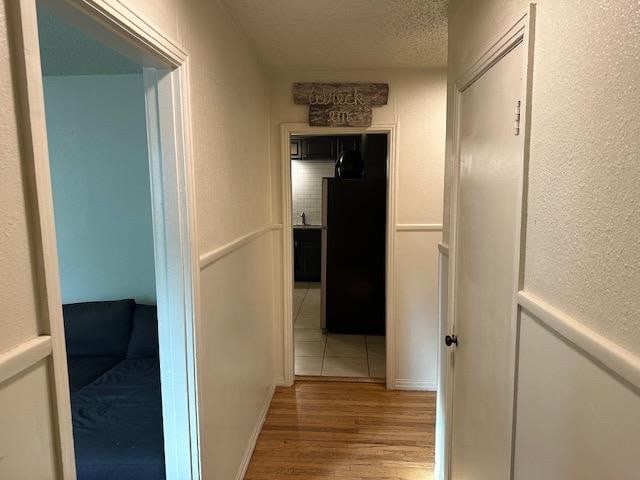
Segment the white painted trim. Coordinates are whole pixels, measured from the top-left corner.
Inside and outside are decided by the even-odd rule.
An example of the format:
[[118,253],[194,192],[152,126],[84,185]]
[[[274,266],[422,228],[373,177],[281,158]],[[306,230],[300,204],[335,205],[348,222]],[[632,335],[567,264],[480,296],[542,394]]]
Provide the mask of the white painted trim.
[[268,225],[257,229],[230,242],[222,246],[201,255],[199,261],[200,269],[202,270],[236,250],[250,243],[254,240],[273,230],[281,228],[277,225]]
[[[178,413],[189,426],[190,433],[175,454],[182,459],[179,476],[171,475],[168,467],[168,478],[200,479],[200,471],[195,354],[195,332],[197,328],[199,271],[197,267],[197,246],[195,242],[193,175],[189,105],[188,61],[184,51],[118,0],[42,0],[88,34],[105,42],[125,49],[147,67],[174,67],[169,76],[170,105],[160,105],[171,118],[176,142],[171,151],[178,205],[176,231],[171,243],[180,253],[176,260],[181,267],[173,273],[182,278],[179,287],[173,284],[171,291],[181,298],[180,303],[184,308],[177,317],[186,321],[175,329],[182,329],[184,341],[173,353],[173,360],[184,354],[176,366],[177,375],[185,377],[184,388],[174,394],[188,396],[188,411]],[[35,0],[9,2],[8,10],[14,39],[21,112],[21,135],[28,190],[30,196],[34,247],[38,284],[42,333],[51,335],[56,417],[60,452],[58,477],[67,480],[76,479],[64,329],[63,325],[47,141]],[[172,464],[171,455],[165,450],[167,465]],[[190,459],[184,460],[185,451],[189,453]]]
[[398,134],[399,128],[398,124],[375,124],[366,128],[314,127],[301,123],[282,123],[281,128],[281,169],[283,233],[282,237],[283,253],[283,342],[284,380],[286,385],[292,385],[295,379],[293,329],[293,281],[292,200],[290,149],[290,135],[341,135],[371,133],[387,133],[388,139],[387,217],[386,288],[386,385],[390,390],[395,386],[395,327],[397,315],[396,308],[397,298],[395,231],[396,222],[397,186],[398,178],[397,161],[399,157]]
[[640,357],[624,349],[613,342],[592,330],[580,322],[531,293],[521,290],[517,295],[519,306],[525,310],[567,342],[575,346],[619,376],[637,388],[640,388]]
[[52,354],[52,346],[51,337],[47,335],[41,335],[19,345],[8,351],[0,354],[0,384],[31,367],[41,360]]
[[267,415],[275,390],[276,386],[275,382],[269,389],[263,405],[255,425],[249,440],[248,445],[243,456],[235,478],[235,480],[243,480],[251,460],[256,445]]
[[490,45],[476,61],[456,82],[456,87],[457,91],[462,92],[477,80],[481,76],[506,55],[516,46],[523,42],[526,30],[528,24],[527,19],[529,13],[524,13],[507,32]]
[[193,242],[190,236],[189,188],[182,108],[182,90],[179,70],[173,71],[143,68],[145,89],[146,119],[148,142],[157,301],[161,382],[163,386],[162,395],[166,476],[170,479],[199,476],[199,449],[196,356],[194,325],[192,253]]
[[448,333],[447,300],[449,248],[440,241],[438,247],[438,279],[437,292],[438,296],[437,305],[438,330],[437,345],[437,370],[438,374],[437,383],[438,394],[436,400],[435,450],[434,469],[434,477],[438,480],[443,480],[447,462],[446,452],[447,436],[447,427],[451,420],[449,416],[452,410],[447,407],[452,384],[450,351],[443,342],[444,336]]
[[293,235],[291,215],[292,209],[290,149],[290,137],[294,126],[281,125],[281,147],[280,151],[281,165],[281,183],[282,193],[281,204],[283,226],[282,243],[283,275],[282,281],[283,287],[283,302],[282,306],[283,316],[283,373],[285,385],[292,385],[295,379],[295,370],[293,330],[293,282]]
[[52,424],[57,433],[58,451],[57,474],[63,480],[76,480],[76,473],[69,385],[56,240],[44,104],[44,97],[37,26],[36,0],[21,0],[7,3],[8,15],[15,45],[14,59],[18,81],[16,83],[20,105],[20,128],[22,152],[23,157],[21,161],[25,168],[26,188],[29,204],[29,219],[32,229],[32,247],[36,258],[35,269],[41,330],[40,334],[51,335],[53,381],[51,380],[56,416]]
[[[521,107],[522,157],[523,165],[519,196],[521,200],[518,210],[519,223],[516,231],[517,252],[515,252],[514,299],[512,306],[512,321],[510,335],[510,365],[514,396],[512,410],[509,414],[512,418],[511,467],[511,478],[513,478],[513,459],[515,436],[516,395],[518,343],[518,306],[515,298],[516,294],[522,287],[524,275],[524,258],[526,202],[530,137],[530,106],[532,86],[533,46],[533,31],[535,24],[535,4],[530,4],[526,12],[501,36],[489,46],[486,50],[455,83],[455,90],[452,100],[452,146],[449,159],[452,165],[450,200],[448,294],[447,304],[448,308],[447,332],[455,332],[456,304],[456,287],[458,235],[459,188],[460,174],[460,136],[461,98],[463,92],[516,46],[523,43],[525,50],[523,61],[522,103]],[[446,420],[443,451],[445,462],[442,472],[442,480],[449,480],[451,473],[451,461],[453,402],[453,361],[450,356],[445,367],[448,377],[445,410],[442,414]]]
[[437,383],[425,381],[420,381],[405,379],[396,379],[392,387],[391,388],[396,390],[415,391],[428,391],[437,392]]
[[202,477],[201,466],[201,456],[199,406],[201,402],[197,361],[198,343],[200,337],[200,278],[198,250],[198,238],[196,208],[195,158],[193,154],[193,143],[190,92],[190,58],[186,57],[183,64],[172,72],[174,83],[174,122],[178,126],[176,131],[181,131],[181,150],[178,164],[179,176],[183,185],[180,198],[182,203],[181,218],[184,268],[185,272],[185,315],[193,321],[186,323],[186,368],[190,375],[189,388],[190,439],[192,478],[188,480],[198,480]]
[[138,51],[142,49],[148,54],[150,61],[161,59],[164,65],[153,65],[151,66],[177,68],[184,64],[187,58],[187,52],[164,33],[140,16],[123,2],[119,0],[45,0],[48,5],[58,11],[63,17],[76,19],[88,16],[97,21],[130,43],[135,44]]
[[396,232],[441,232],[443,229],[443,224],[396,224]]

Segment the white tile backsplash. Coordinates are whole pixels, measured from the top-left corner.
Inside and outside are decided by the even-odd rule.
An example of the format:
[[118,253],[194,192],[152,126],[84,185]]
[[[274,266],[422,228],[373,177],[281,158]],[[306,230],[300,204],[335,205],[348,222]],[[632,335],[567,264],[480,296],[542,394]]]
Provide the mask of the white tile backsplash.
[[291,165],[292,189],[292,221],[293,225],[301,224],[301,213],[305,212],[307,224],[318,225],[322,224],[322,178],[327,177],[334,177],[335,165],[334,161],[310,161],[292,160]]

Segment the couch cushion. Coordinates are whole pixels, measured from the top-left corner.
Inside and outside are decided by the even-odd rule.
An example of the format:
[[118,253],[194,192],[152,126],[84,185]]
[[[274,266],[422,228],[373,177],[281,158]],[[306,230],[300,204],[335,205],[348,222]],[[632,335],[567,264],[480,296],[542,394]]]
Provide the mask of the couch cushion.
[[135,304],[134,300],[128,300],[78,303],[63,305],[63,310],[67,351],[68,356],[126,356],[131,330],[132,317]]
[[133,316],[133,323],[131,336],[127,353],[127,358],[146,358],[158,356],[158,334],[157,311],[156,306],[137,304]]
[[68,367],[70,390],[74,392],[88,385],[115,366],[124,359],[120,356],[70,356],[68,359]]
[[165,479],[163,439],[162,406],[159,362],[157,358],[141,358],[137,359],[125,359],[94,382],[71,396],[73,424],[73,431],[78,479],[105,480],[156,480]]

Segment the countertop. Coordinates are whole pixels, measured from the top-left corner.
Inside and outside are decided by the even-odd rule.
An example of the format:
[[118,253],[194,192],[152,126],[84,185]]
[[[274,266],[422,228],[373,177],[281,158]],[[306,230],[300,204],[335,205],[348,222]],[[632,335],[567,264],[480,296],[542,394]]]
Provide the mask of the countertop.
[[293,229],[321,229],[323,228],[322,225],[293,225]]

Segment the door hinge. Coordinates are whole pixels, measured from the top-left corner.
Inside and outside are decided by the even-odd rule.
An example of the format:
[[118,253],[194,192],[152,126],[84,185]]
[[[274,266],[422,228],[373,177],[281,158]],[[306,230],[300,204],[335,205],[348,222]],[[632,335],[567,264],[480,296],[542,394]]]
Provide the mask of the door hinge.
[[515,112],[514,131],[514,135],[517,136],[520,134],[520,129],[521,107],[521,102],[519,99],[516,103]]

